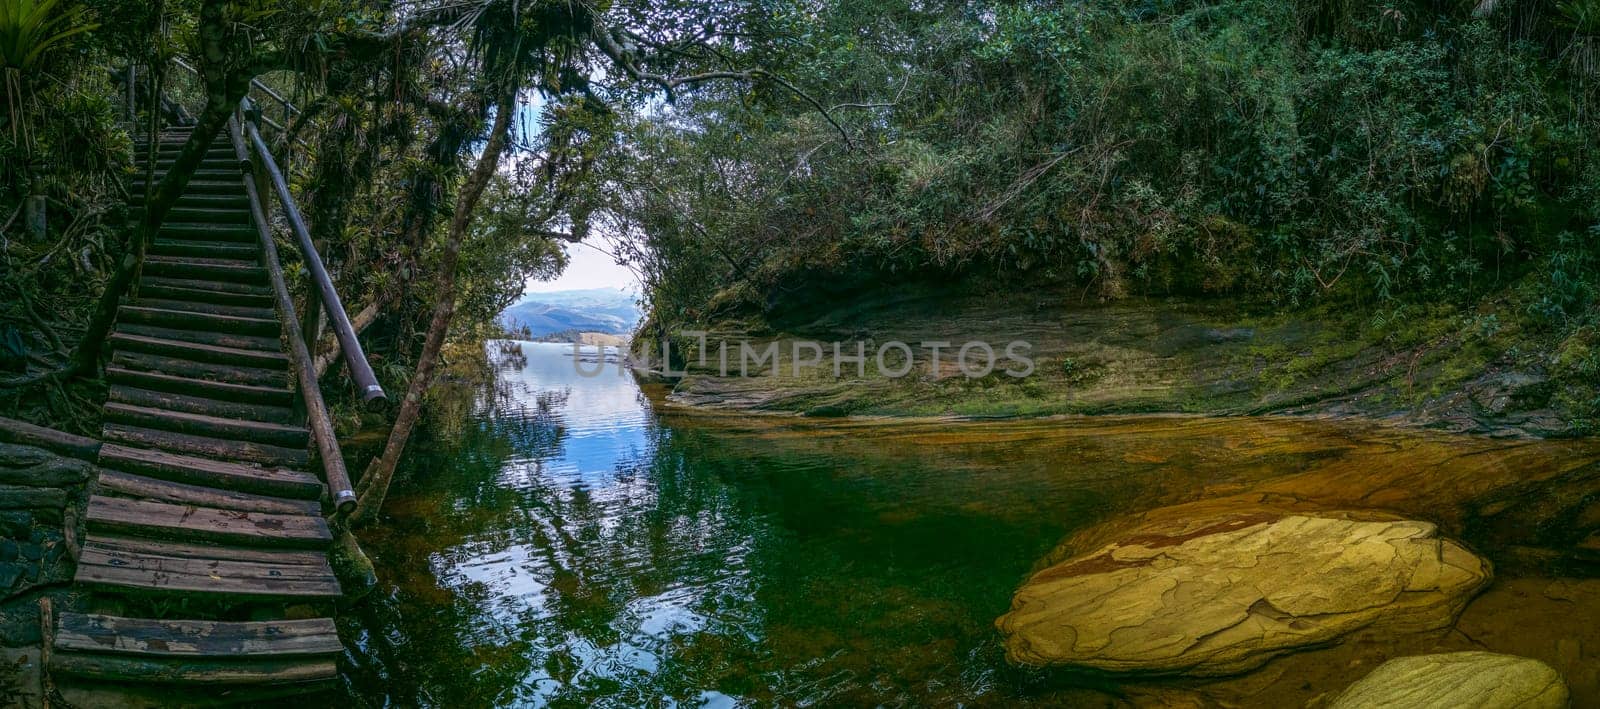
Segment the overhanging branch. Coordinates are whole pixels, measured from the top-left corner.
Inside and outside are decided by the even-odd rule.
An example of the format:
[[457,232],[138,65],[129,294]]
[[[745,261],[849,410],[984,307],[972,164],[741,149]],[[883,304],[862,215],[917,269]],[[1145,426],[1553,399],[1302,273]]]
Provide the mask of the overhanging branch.
[[612,30],[604,26],[597,20],[591,33],[598,48],[615,65],[635,80],[653,83],[662,88],[669,102],[675,101],[675,90],[680,87],[718,80],[754,81],[765,80],[778,84],[808,103],[839,132],[847,148],[854,147],[850,135],[833,116],[829,109],[818,100],[781,76],[761,68],[712,71],[682,76],[667,76],[642,70],[629,56],[629,52],[618,41]]

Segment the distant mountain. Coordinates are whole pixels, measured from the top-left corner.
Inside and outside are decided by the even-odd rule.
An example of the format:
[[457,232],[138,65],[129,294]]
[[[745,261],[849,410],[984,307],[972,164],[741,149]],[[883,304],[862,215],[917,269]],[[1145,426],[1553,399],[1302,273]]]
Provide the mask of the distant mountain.
[[595,332],[616,335],[628,335],[641,317],[633,294],[617,289],[601,288],[531,294],[505,310],[501,315],[502,324],[510,331],[528,330],[533,338],[564,331]]

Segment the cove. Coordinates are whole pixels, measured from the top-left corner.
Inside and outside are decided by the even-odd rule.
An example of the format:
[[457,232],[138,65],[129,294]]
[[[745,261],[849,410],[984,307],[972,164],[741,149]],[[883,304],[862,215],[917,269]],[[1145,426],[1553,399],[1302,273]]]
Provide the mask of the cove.
[[1149,706],[1185,701],[1297,706],[1343,689],[1387,655],[1479,648],[1542,659],[1564,673],[1576,706],[1599,699],[1600,593],[1593,582],[1563,578],[1559,565],[1513,544],[1485,551],[1507,532],[1490,529],[1471,541],[1498,566],[1494,581],[1447,631],[1420,637],[1363,636],[1274,660],[1258,670],[1225,678],[1137,678],[1010,665],[995,625],[1022,581],[1057,557],[1060,542],[1153,509],[1259,493],[1410,512],[1430,500],[1512,477],[1535,481],[1586,467],[1600,457],[1600,447],[1588,442],[1499,440],[1400,429],[1378,423],[1294,418],[1083,417],[998,421],[926,419],[809,419],[697,410],[665,404],[663,390],[638,385],[610,361],[600,377],[579,376],[568,345],[523,343],[512,353],[491,342],[497,382],[465,407],[457,430],[409,458],[383,524],[362,542],[382,573],[379,588],[340,621],[350,651],[342,673],[346,692],[369,705],[483,706],[600,705],[613,706],[930,705]]

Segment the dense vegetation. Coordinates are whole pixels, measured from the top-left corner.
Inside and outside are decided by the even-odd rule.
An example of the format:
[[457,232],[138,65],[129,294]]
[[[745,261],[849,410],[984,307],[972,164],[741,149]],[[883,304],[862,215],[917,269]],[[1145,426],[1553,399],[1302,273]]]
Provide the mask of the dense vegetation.
[[[448,339],[481,336],[529,278],[555,274],[565,264],[561,243],[582,238],[602,183],[595,179],[596,158],[613,143],[618,116],[711,81],[753,84],[767,76],[758,66],[728,72],[677,59],[679,37],[695,45],[721,37],[726,8],[696,3],[595,4],[560,0],[393,1],[271,0],[0,0],[0,49],[6,98],[0,121],[0,206],[5,290],[0,322],[10,375],[0,379],[0,411],[84,432],[95,429],[104,346],[120,297],[135,285],[147,246],[242,98],[272,89],[299,108],[275,112],[274,151],[290,169],[295,195],[386,384],[398,398],[388,443],[361,481],[364,511],[379,503],[425,399]],[[141,210],[128,210],[127,179],[146,166],[138,147],[180,117],[195,127],[162,179],[148,180]],[[329,337],[318,352],[330,398],[350,398]],[[383,420],[359,420],[352,407],[346,428]]]
[[[171,112],[150,99],[166,95],[208,129],[219,126],[256,79],[287,95],[301,111],[277,115],[286,130],[277,139],[305,214],[389,388],[409,391],[385,460],[398,456],[446,340],[482,337],[527,279],[559,272],[565,242],[594,236],[645,280],[656,329],[705,320],[729,308],[762,307],[907,281],[1053,285],[1105,300],[1140,294],[1230,294],[1264,298],[1286,307],[1351,296],[1369,303],[1463,302],[1510,291],[1517,327],[1593,340],[1600,191],[1595,112],[1600,103],[1600,2],[1593,0],[1426,1],[1112,0],[1013,3],[874,1],[597,3],[550,1],[0,0],[5,106],[0,116],[0,361],[10,372],[0,391],[4,412],[92,430],[103,336],[115,301],[211,136],[193,140],[169,178],[150,187],[151,209],[129,214],[125,179],[140,169],[135,147]],[[1592,349],[1571,349],[1574,371],[1600,370]],[[125,116],[128,65],[139,66],[134,116]],[[325,383],[333,400],[348,392],[334,364]],[[384,423],[348,408],[344,427]],[[174,67],[178,57],[199,68],[195,77]],[[330,339],[318,360],[337,362]]]
[[723,86],[630,122],[614,162],[616,230],[650,282],[658,319],[673,323],[704,318],[707,302],[767,304],[824,289],[963,276],[1069,284],[1106,299],[1141,293],[1264,293],[1284,305],[1305,303],[1331,292],[1356,293],[1373,300],[1463,299],[1531,278],[1524,315],[1552,327],[1573,327],[1589,316],[1594,297],[1600,196],[1596,111],[1600,90],[1600,4],[1592,0],[1447,2],[1103,0],[1026,3],[828,1],[777,6],[759,27],[780,45],[786,72],[830,111],[781,92],[750,97]]

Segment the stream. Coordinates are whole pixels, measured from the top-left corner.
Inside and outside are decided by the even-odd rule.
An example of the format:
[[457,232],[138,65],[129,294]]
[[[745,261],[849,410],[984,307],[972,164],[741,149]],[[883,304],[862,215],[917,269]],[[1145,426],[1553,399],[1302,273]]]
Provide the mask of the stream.
[[[611,361],[593,378],[578,374],[571,344],[489,344],[497,384],[465,405],[458,428],[410,454],[387,505],[387,521],[362,539],[382,578],[378,590],[340,620],[349,647],[343,683],[353,699],[365,706],[634,706],[979,705],[1104,706],[1166,704],[1183,697],[1233,697],[1245,704],[1303,702],[1352,681],[1350,666],[1405,649],[1373,640],[1297,655],[1211,689],[1181,680],[1130,682],[1008,665],[994,619],[1006,611],[1016,588],[1066,535],[1119,514],[1337,466],[1425,466],[1465,453],[1519,468],[1571,465],[1596,453],[1591,444],[1503,442],[1395,429],[1377,424],[1276,418],[1139,417],[962,422],[943,420],[820,420],[674,408]],[[1574,627],[1600,628],[1600,595],[1589,582],[1525,575],[1501,579],[1468,608],[1456,630],[1421,647],[1485,647],[1542,657],[1564,670],[1578,706],[1600,683],[1581,668],[1599,664],[1600,637],[1574,635]],[[599,367],[589,347],[584,367]]]

